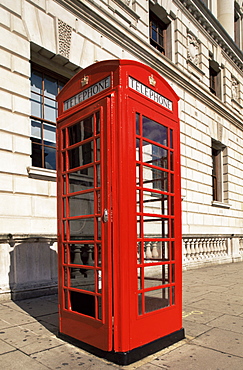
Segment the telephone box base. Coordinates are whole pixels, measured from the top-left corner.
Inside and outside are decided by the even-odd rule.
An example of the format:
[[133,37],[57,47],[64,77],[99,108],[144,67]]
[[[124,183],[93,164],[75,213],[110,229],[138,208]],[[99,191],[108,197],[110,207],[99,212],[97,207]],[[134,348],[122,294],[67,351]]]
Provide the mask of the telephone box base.
[[143,358],[161,350],[176,343],[185,338],[185,333],[183,328],[166,336],[144,345],[140,347],[135,348],[130,351],[126,352],[104,351],[97,348],[86,343],[77,340],[67,335],[63,334],[59,332],[59,337],[70,343],[91,353],[99,357],[101,357],[116,364],[125,366],[140,360]]

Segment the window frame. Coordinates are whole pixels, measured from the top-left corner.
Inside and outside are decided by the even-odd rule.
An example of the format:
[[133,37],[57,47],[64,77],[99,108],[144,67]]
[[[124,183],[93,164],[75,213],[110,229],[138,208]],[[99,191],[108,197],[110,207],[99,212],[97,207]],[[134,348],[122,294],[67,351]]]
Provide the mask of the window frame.
[[211,93],[220,99],[221,99],[221,70],[218,63],[213,60],[210,60],[209,63],[209,89]]
[[[30,133],[31,147],[31,166],[44,170],[56,170],[56,159],[53,168],[48,168],[45,159],[45,150],[52,149],[56,150],[56,141],[48,143],[44,136],[45,130],[48,132],[47,126],[56,127],[56,120],[48,120],[45,116],[44,108],[45,106],[45,99],[49,99],[55,106],[56,116],[57,114],[57,108],[56,99],[54,99],[45,95],[45,79],[48,78],[51,80],[56,80],[57,84],[57,95],[65,84],[69,80],[64,77],[52,71],[38,65],[34,63],[31,63],[30,88],[31,97],[30,98],[31,106],[30,122],[31,126],[31,131],[34,126],[34,122],[36,122],[37,131],[39,130],[40,134],[40,139],[33,135],[33,132]],[[41,74],[41,89],[40,93],[34,91],[33,86],[33,73]],[[33,112],[32,105],[35,100],[32,97],[33,96],[39,97],[40,105],[40,115],[35,115],[36,112]]]
[[228,208],[231,206],[228,203],[228,193],[227,188],[228,176],[227,153],[227,147],[220,142],[212,139],[211,150],[212,154],[212,205]]
[[[164,15],[163,20],[152,10],[150,8],[149,15],[149,37],[150,45],[151,45],[156,49],[163,55],[164,55],[170,59],[172,59],[172,54],[171,33],[171,22],[169,18],[168,19],[167,14],[164,10]],[[153,36],[153,31],[155,31],[156,35],[156,40]],[[154,30],[153,29],[153,21],[156,25],[156,26]]]

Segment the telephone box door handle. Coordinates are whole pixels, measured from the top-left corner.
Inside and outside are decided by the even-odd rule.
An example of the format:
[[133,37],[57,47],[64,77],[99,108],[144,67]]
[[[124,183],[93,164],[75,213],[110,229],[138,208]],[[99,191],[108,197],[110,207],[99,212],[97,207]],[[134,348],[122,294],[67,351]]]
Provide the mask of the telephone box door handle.
[[104,223],[108,222],[108,210],[106,209],[104,209],[103,217],[103,221]]

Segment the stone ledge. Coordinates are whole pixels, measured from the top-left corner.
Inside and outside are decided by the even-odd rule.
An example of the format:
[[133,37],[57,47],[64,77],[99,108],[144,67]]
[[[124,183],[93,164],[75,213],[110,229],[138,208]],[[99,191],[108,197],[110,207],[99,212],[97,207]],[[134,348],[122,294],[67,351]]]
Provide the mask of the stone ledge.
[[56,170],[52,170],[43,168],[33,167],[27,167],[27,170],[29,177],[37,179],[52,181],[56,181]]

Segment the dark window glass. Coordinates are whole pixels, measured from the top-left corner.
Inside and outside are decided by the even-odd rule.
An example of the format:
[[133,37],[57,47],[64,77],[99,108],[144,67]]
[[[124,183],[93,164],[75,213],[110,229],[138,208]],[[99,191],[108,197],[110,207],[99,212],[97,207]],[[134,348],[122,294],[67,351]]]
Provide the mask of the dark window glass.
[[165,11],[165,16],[164,21],[163,21],[152,12],[150,10],[150,44],[163,54],[170,58],[171,58],[171,33],[170,22],[167,18],[166,16],[166,12]]

